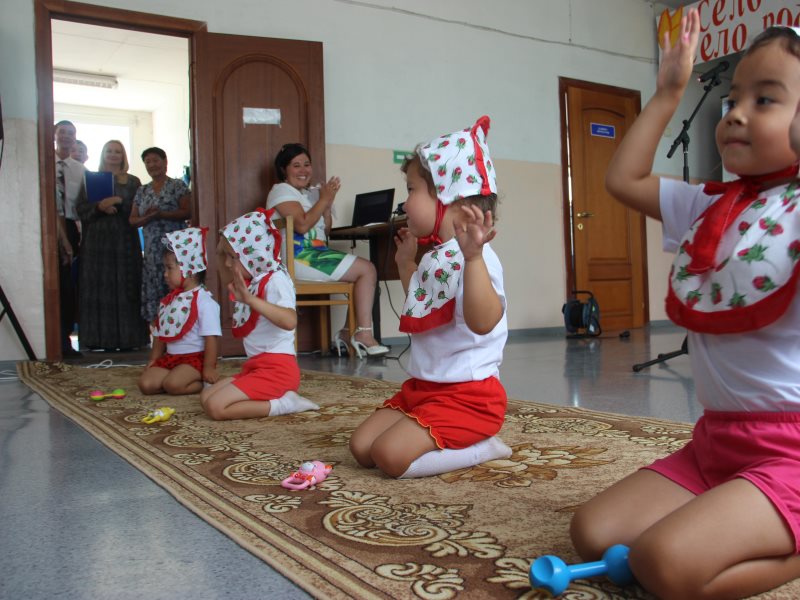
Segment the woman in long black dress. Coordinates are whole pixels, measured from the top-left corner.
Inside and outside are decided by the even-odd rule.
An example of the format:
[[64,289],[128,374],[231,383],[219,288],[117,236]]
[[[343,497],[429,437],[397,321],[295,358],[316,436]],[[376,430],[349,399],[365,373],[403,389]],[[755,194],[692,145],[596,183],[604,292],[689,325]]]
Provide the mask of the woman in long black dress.
[[137,229],[128,224],[134,197],[141,183],[138,178],[127,173],[129,166],[124,146],[118,140],[111,140],[104,145],[98,170],[112,173],[114,194],[97,202],[90,202],[84,190],[76,205],[82,226],[79,323],[80,343],[82,347],[107,350],[130,349],[146,346],[149,342],[147,326],[140,313],[140,296],[142,265],[142,253]]

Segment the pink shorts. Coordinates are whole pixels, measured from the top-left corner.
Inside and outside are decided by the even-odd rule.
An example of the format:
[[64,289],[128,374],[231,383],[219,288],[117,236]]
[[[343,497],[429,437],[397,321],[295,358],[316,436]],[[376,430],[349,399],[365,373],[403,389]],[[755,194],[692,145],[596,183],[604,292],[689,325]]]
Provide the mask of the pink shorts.
[[233,376],[234,380],[233,384],[252,400],[270,400],[279,398],[289,391],[298,391],[300,382],[300,372],[295,355],[288,354],[262,353],[250,358],[243,364],[241,372]]
[[686,446],[669,456],[646,467],[664,476],[697,495],[735,478],[742,478],[749,481],[768,497],[791,530],[795,540],[795,552],[800,554],[800,413],[794,412],[722,412],[706,410],[695,426],[692,439]]
[[495,376],[483,380],[457,383],[441,383],[429,382],[412,378],[404,382],[399,393],[384,402],[384,407],[394,408],[415,419],[422,426],[427,428],[439,448],[465,448],[494,435],[499,431],[503,424],[507,402],[506,391]]

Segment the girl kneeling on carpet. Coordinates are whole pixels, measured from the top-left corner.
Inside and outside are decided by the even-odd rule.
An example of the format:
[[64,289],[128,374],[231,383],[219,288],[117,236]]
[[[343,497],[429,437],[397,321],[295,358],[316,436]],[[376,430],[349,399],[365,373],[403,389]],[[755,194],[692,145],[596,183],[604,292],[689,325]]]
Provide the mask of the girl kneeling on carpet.
[[235,301],[232,334],[242,339],[248,358],[239,374],[222,380],[202,391],[201,402],[207,415],[214,420],[223,420],[275,416],[318,409],[317,405],[296,393],[300,383],[300,373],[295,354],[294,331],[297,321],[294,286],[280,259],[280,234],[271,223],[272,210],[259,209],[234,220],[222,230],[218,250],[221,276]]
[[219,380],[216,365],[218,348],[217,337],[221,335],[219,305],[203,285],[207,265],[205,244],[207,228],[192,227],[166,234],[163,239],[166,249],[163,256],[165,281],[172,291],[160,301],[158,315],[151,327],[153,338],[152,349],[147,366],[137,382],[142,394],[156,394],[164,392],[175,395],[194,394],[200,392],[204,382],[212,383]]
[[800,576],[800,365],[798,279],[800,275],[800,183],[798,179],[797,110],[800,100],[800,36],[788,28],[769,28],[759,35],[737,64],[727,101],[729,109],[716,126],[716,142],[725,168],[741,178],[726,184],[693,185],[652,175],[653,159],[690,79],[700,31],[700,16],[693,8],[684,19],[674,48],[666,35],[655,93],[620,143],[607,171],[607,187],[620,201],[663,222],[664,248],[677,253],[669,275],[666,308],[670,319],[686,329],[697,398],[705,409],[688,444],[673,454],[635,472],[578,508],[570,526],[574,545],[584,560],[597,560],[611,544],[630,545],[629,563],[634,576],[645,589],[661,598],[734,598],[754,596]]
[[[512,451],[495,436],[503,424],[507,399],[497,374],[508,332],[501,263],[487,242],[494,238],[494,214],[497,200],[495,174],[485,139],[489,128],[489,117],[483,117],[471,128],[437,138],[407,159],[402,168],[407,178],[408,197],[405,206],[409,226],[398,231],[396,260],[404,289],[407,294],[399,329],[412,335],[411,353],[407,370],[412,377],[403,384],[401,391],[370,416],[352,434],[349,449],[363,467],[377,467],[392,477],[411,478],[438,474],[509,456]],[[416,265],[417,243],[436,245]]]

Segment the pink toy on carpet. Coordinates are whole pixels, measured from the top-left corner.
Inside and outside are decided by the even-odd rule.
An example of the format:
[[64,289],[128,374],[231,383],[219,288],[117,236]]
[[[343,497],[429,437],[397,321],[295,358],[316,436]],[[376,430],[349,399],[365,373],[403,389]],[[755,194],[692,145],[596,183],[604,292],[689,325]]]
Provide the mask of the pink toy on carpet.
[[327,465],[319,461],[315,460],[302,463],[298,471],[297,471],[282,481],[281,485],[285,488],[295,490],[302,490],[313,486],[325,480],[332,469],[332,465]]

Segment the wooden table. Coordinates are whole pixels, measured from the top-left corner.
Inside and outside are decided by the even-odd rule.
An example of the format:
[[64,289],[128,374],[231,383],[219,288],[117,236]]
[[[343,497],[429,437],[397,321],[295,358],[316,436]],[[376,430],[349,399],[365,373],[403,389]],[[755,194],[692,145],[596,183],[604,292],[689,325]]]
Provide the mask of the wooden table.
[[[369,244],[369,260],[375,265],[378,276],[378,282],[388,280],[399,280],[399,274],[395,260],[396,246],[394,239],[396,232],[401,228],[406,226],[407,219],[404,217],[387,222],[368,226],[350,227],[341,227],[330,229],[329,240],[367,240]],[[379,289],[376,289],[372,312],[373,322],[373,332],[376,339],[381,341],[380,316],[380,306]],[[419,247],[417,257],[417,261],[428,251],[430,247]]]

